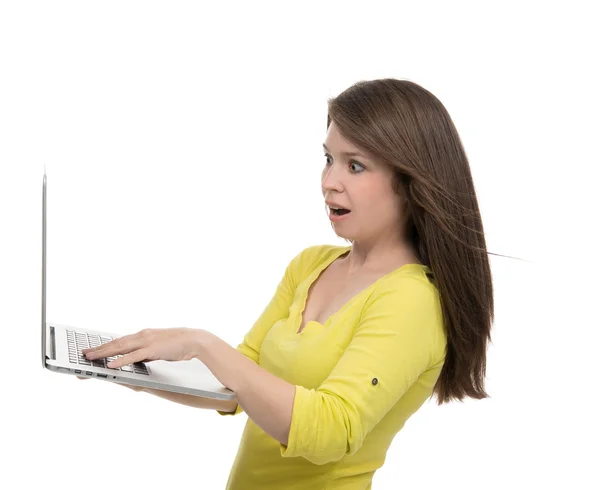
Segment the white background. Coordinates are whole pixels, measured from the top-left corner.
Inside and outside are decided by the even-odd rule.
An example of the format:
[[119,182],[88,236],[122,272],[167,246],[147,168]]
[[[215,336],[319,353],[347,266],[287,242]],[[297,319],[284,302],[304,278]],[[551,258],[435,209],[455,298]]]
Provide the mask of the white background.
[[414,81],[434,93],[450,112],[468,153],[490,252],[517,258],[490,256],[495,286],[496,318],[487,364],[487,400],[437,406],[429,401],[407,423],[391,445],[385,465],[375,474],[373,489],[433,488],[599,488],[597,440],[598,295],[597,216],[598,125],[597,22],[588,3],[505,2],[492,9],[481,2],[440,4],[339,2],[300,3],[224,2],[219,7],[198,2],[12,2],[0,5],[0,220],[1,433],[0,488],[24,488],[32,483],[50,488],[224,488],[247,416],[222,417],[214,412],[189,408],[105,382],[80,380],[41,369],[39,346],[41,306],[41,195],[44,164],[48,175],[48,321],[124,333],[150,328],[187,326],[208,329],[236,347],[271,298],[289,260],[307,245],[347,243],[334,234],[325,213],[320,185],[326,127],[326,101],[359,80],[392,77]]

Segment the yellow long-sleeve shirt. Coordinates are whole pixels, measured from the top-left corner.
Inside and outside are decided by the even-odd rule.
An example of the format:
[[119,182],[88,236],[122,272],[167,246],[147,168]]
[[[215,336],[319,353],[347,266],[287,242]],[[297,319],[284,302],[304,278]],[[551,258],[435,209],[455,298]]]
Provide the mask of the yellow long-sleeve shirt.
[[[273,374],[296,386],[288,445],[281,444],[248,418],[226,487],[230,490],[283,490],[370,489],[374,472],[383,465],[390,444],[407,420],[431,395],[445,360],[447,338],[444,330],[438,290],[428,278],[429,267],[418,264],[407,264],[384,276],[357,294],[323,323],[309,321],[301,332],[297,334],[310,286],[328,265],[350,250],[350,246],[317,245],[305,249],[292,259],[272,299],[236,349]],[[235,412],[216,411],[221,415],[236,415],[243,411],[239,404]]]

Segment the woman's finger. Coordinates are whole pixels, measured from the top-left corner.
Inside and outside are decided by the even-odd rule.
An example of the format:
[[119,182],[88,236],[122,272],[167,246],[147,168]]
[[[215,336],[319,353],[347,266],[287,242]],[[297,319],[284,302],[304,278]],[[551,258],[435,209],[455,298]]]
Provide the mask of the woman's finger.
[[137,362],[147,361],[152,358],[148,354],[148,350],[143,348],[134,351],[107,363],[107,367],[112,368],[119,368],[124,365],[133,364]]
[[122,354],[126,354],[143,346],[143,342],[138,334],[125,336],[111,341],[98,347],[89,349],[83,349],[82,353],[87,359],[91,360],[101,358],[110,357]]
[[105,350],[105,346],[111,344],[117,340],[114,340],[106,344],[103,344],[99,346],[95,347],[82,349],[82,354],[89,359],[92,359],[96,357],[105,357],[102,355]]

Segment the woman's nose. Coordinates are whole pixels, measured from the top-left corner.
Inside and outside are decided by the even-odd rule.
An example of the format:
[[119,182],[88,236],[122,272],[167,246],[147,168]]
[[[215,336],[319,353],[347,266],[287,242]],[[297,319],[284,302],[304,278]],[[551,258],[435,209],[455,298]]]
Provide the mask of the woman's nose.
[[324,169],[322,176],[322,187],[324,190],[329,189],[337,189],[341,186],[341,182],[338,173],[334,169],[333,165],[328,168]]

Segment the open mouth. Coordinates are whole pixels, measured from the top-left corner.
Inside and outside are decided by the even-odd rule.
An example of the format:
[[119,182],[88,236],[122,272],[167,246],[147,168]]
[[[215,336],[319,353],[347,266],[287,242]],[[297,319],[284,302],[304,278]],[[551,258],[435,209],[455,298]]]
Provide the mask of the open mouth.
[[343,215],[350,213],[350,210],[344,209],[342,208],[338,209],[330,208],[333,214],[336,215],[340,216]]

